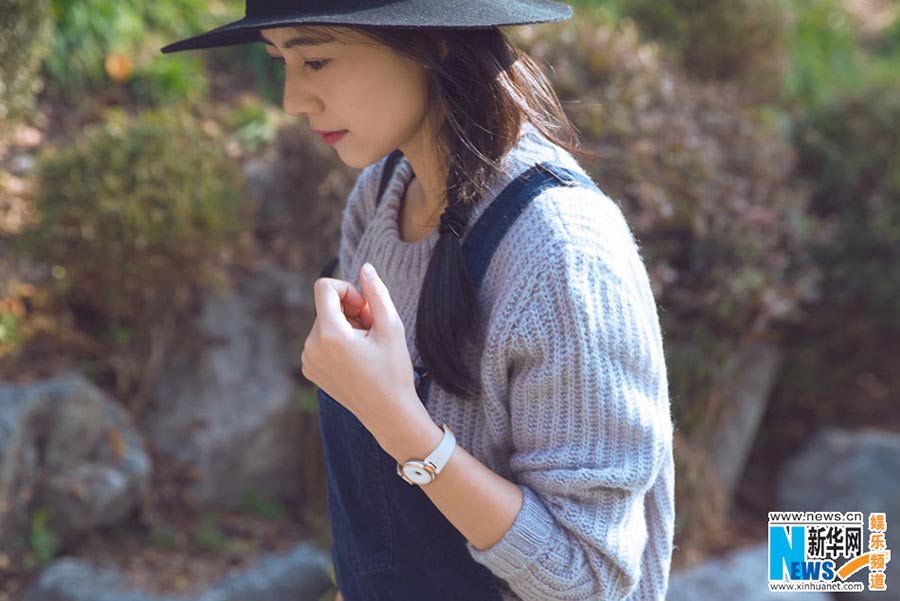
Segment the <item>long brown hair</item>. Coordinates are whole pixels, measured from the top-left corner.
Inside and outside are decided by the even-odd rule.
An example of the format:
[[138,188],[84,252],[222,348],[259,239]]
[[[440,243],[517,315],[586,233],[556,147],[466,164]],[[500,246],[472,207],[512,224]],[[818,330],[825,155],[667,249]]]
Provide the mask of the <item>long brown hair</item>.
[[[446,193],[448,208],[457,208],[468,220],[473,206],[486,192],[485,183],[498,167],[502,158],[515,146],[522,123],[527,120],[548,139],[574,154],[596,156],[590,152],[581,150],[576,130],[565,114],[550,81],[533,59],[512,44],[500,28],[466,29],[430,29],[353,27],[362,34],[427,68],[431,129],[436,132],[440,164],[449,166]],[[454,395],[471,400],[480,397],[480,379],[468,369],[464,358],[468,352],[480,360],[483,320],[477,300],[477,294],[466,268],[459,239],[451,233],[442,233],[435,247],[425,276],[417,310],[416,344],[428,373],[435,382]]]

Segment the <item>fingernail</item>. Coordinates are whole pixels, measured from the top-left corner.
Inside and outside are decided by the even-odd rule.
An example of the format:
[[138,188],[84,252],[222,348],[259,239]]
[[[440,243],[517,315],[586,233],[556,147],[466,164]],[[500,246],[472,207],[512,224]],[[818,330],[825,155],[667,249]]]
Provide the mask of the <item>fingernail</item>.
[[376,277],[376,272],[374,268],[370,263],[366,262],[363,266],[363,271],[366,277],[373,279]]

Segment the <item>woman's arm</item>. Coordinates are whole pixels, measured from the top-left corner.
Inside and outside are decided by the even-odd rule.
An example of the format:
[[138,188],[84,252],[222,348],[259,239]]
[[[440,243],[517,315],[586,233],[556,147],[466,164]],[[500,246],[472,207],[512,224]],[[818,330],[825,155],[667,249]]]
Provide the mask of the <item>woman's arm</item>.
[[[518,486],[495,473],[467,452],[461,446],[457,446],[449,461],[433,483],[420,487],[448,519],[469,541],[479,549],[489,548],[503,537],[515,520],[523,504],[523,495]],[[379,441],[385,451],[401,464],[408,460],[424,458],[437,446],[443,435],[443,431],[425,411],[416,416],[418,423],[404,422],[401,430],[395,433],[393,440]]]
[[[668,566],[642,570],[645,548],[663,564],[670,553],[674,508],[671,503],[672,430],[663,351],[655,305],[647,283],[626,275],[629,271],[608,265],[609,254],[589,245],[568,244],[545,248],[533,274],[524,274],[523,293],[504,314],[516,316],[494,372],[507,374],[509,411],[514,451],[509,464],[515,483],[498,476],[460,447],[435,482],[422,488],[443,514],[468,539],[471,556],[509,583],[511,589],[524,600],[619,600],[635,590],[640,579],[648,579],[647,589],[660,593],[666,586]],[[413,439],[384,447],[399,460],[424,457],[440,440],[441,430],[427,417],[413,428]]]

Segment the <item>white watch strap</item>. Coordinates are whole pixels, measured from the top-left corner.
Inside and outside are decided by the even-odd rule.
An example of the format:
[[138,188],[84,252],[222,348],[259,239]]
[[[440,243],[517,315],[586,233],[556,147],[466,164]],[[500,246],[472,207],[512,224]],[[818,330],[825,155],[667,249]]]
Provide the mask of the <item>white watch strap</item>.
[[455,435],[450,426],[446,424],[442,424],[441,428],[445,431],[443,437],[438,445],[423,461],[426,463],[432,463],[435,467],[435,473],[440,473],[449,460],[456,446],[456,440]]

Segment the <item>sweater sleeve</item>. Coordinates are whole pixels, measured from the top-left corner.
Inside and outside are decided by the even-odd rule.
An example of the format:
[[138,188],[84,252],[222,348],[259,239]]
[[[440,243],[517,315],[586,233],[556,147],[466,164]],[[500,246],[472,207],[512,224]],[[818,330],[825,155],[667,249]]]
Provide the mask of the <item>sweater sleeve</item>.
[[[509,406],[514,448],[510,466],[525,502],[509,531],[493,547],[483,550],[466,543],[474,559],[508,582],[511,589],[524,600],[620,600],[636,588],[641,575],[641,558],[649,537],[643,499],[656,479],[663,461],[671,456],[672,423],[658,315],[647,283],[628,275],[629,270],[609,267],[609,253],[589,243],[562,243],[545,249],[539,267],[532,271],[530,291],[511,314],[518,315],[505,349],[509,386]],[[634,269],[637,254],[624,259]]]

